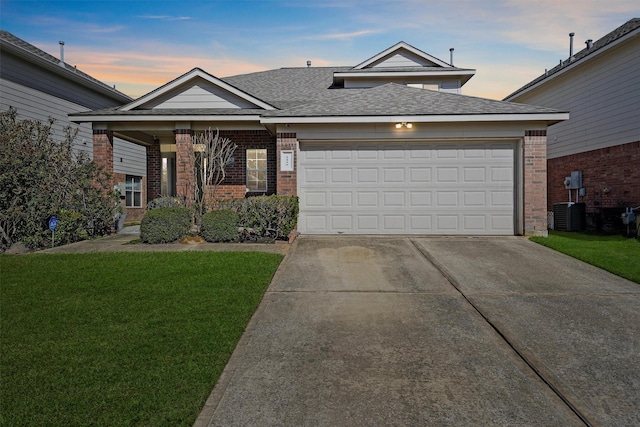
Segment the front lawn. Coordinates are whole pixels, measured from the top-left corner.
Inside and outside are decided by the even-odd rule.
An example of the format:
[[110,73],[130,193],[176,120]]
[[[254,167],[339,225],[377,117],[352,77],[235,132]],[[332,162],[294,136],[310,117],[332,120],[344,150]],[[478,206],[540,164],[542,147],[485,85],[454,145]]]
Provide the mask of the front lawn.
[[640,283],[640,242],[634,239],[616,235],[600,235],[585,233],[551,231],[548,238],[531,236],[530,240],[571,256],[635,282]]
[[160,426],[192,425],[229,358],[281,260],[281,255],[262,253],[196,252],[180,253],[37,254],[18,256],[0,255],[0,378],[0,425],[137,425]]

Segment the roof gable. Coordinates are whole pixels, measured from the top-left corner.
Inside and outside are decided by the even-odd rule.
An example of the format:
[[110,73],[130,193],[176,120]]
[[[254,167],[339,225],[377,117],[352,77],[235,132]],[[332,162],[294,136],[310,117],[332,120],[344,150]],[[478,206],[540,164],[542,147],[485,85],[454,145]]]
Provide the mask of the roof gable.
[[368,68],[372,68],[421,67],[450,67],[450,65],[412,46],[402,41],[354,67],[355,70],[360,70]]
[[120,108],[121,111],[130,111],[136,109],[183,109],[188,108],[197,109],[201,108],[210,109],[258,109],[273,110],[273,106],[233,86],[198,68],[194,69],[157,89]]

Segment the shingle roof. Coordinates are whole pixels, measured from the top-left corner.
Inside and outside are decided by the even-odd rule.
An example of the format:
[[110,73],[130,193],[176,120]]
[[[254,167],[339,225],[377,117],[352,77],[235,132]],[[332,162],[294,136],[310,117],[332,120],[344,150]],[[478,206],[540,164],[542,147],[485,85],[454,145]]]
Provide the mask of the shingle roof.
[[601,38],[595,42],[591,48],[585,48],[573,55],[573,59],[569,59],[562,62],[550,70],[525,85],[504,98],[505,101],[511,98],[537,84],[544,80],[552,78],[555,74],[570,66],[572,66],[582,60],[595,54],[601,49],[630,33],[640,28],[640,18],[633,18]]
[[345,89],[330,91],[334,96],[312,101],[292,108],[275,111],[263,112],[265,117],[369,116],[407,116],[430,115],[475,115],[498,114],[525,114],[556,113],[560,111],[554,109],[487,99],[409,87],[393,83],[366,89]]
[[60,66],[60,59],[57,58],[21,39],[9,32],[4,30],[0,30],[0,40],[5,46],[9,45],[18,50],[35,57],[39,58],[57,66],[62,70],[65,70],[70,73],[83,79],[88,83],[92,85],[99,86],[102,90],[110,92],[123,100],[131,100],[131,97],[81,71],[74,67],[64,62],[64,67]]
[[307,67],[305,68],[283,68],[223,78],[220,79],[280,109],[287,108],[307,103],[311,100],[321,100],[331,96],[334,72],[347,70],[351,67]]

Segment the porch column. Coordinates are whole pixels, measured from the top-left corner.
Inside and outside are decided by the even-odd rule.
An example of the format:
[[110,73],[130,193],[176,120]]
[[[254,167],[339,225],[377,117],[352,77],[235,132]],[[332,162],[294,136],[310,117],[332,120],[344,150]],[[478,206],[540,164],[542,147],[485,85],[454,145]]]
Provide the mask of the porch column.
[[154,139],[152,145],[146,147],[147,165],[146,163],[147,173],[147,202],[150,202],[156,198],[161,197],[161,182],[162,164],[160,146],[160,142],[158,139]]
[[535,130],[531,131],[525,131],[524,144],[524,168],[523,172],[524,184],[524,231],[526,235],[547,235],[547,160],[546,156],[547,150],[547,141],[546,130]]
[[192,142],[193,131],[190,129],[175,129],[176,153],[176,189],[177,197],[187,206],[191,206],[193,202],[194,192],[194,171],[193,173],[195,159]]
[[113,154],[113,131],[102,129],[93,129],[93,159],[94,163],[101,167],[109,174],[111,183],[109,190],[111,190],[113,186],[116,183],[114,175]]
[[[297,195],[297,159],[297,147],[298,141],[295,133],[278,133],[276,143],[277,169],[277,179],[276,186],[278,195]],[[288,152],[293,152],[292,156],[287,159],[291,161],[290,167],[282,164],[283,158],[282,153],[283,151]],[[282,170],[284,169],[293,169],[291,170]]]

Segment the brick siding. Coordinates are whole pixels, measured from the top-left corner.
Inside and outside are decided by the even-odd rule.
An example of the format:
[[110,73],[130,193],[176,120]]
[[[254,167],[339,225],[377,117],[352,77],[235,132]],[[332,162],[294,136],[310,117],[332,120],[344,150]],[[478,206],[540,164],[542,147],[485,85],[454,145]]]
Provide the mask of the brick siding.
[[[570,176],[572,171],[582,171],[583,179],[582,183],[587,195],[579,200],[585,203],[587,212],[593,212],[597,209],[602,208],[633,206],[640,206],[640,142],[633,142],[612,147],[580,153],[548,160],[548,210],[552,212],[554,203],[569,202],[569,191],[564,188],[564,178]],[[575,189],[572,193],[572,200],[575,201]]]
[[524,182],[524,232],[528,235],[547,235],[547,184],[546,141],[547,143],[546,131],[526,131],[524,141],[524,168],[523,172]]
[[[295,133],[279,133],[277,136],[277,187],[279,195],[297,195],[297,172],[298,168],[297,161],[297,139]],[[280,171],[280,162],[281,158],[280,153],[284,150],[292,150],[294,154],[293,164],[294,170],[292,171]]]
[[161,197],[161,179],[162,161],[161,157],[160,144],[159,140],[155,140],[151,146],[146,147],[147,167],[147,185],[146,187],[147,191],[146,200],[149,202],[156,198]]
[[194,191],[194,180],[193,171],[195,158],[192,143],[192,139],[193,131],[186,129],[179,129],[175,131],[176,153],[176,195],[185,205],[190,206],[193,201]]
[[[97,165],[102,167],[110,176],[114,177],[113,156],[113,132],[106,130],[97,130],[93,129],[93,160]],[[118,181],[113,178],[111,188]]]

